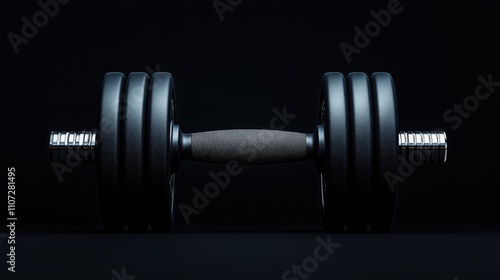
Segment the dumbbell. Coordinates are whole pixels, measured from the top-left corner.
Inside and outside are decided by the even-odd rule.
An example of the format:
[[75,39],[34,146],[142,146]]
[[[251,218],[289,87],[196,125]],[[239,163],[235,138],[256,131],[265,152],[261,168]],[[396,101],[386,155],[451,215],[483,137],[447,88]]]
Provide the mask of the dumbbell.
[[309,160],[313,161],[320,175],[322,202],[322,219],[325,232],[362,232],[368,229],[373,232],[385,232],[390,230],[395,212],[398,166],[402,162],[409,164],[436,163],[445,162],[447,157],[447,135],[441,131],[419,132],[400,132],[398,128],[397,104],[394,83],[390,74],[381,72],[373,73],[370,77],[360,72],[350,73],[345,77],[342,73],[332,72],[326,73],[322,79],[320,107],[316,130],[310,134],[278,130],[240,129],[184,133],[175,122],[175,94],[173,77],[167,72],[156,72],[150,77],[145,73],[133,72],[126,77],[123,73],[112,72],[105,75],[99,110],[99,129],[77,132],[52,131],[50,135],[49,150],[51,160],[55,162],[69,161],[71,157],[81,157],[84,161],[96,164],[98,172],[99,200],[102,226],[108,231],[144,231],[150,226],[153,231],[168,232],[173,228],[173,201],[175,189],[175,173],[182,161],[187,160],[224,164],[230,162],[235,162],[241,165],[271,164]]

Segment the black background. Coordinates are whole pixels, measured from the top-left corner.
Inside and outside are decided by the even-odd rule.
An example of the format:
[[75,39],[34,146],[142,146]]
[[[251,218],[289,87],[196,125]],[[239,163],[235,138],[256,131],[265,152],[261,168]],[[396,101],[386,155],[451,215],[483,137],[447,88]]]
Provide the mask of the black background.
[[[100,231],[95,167],[82,165],[58,181],[46,153],[50,130],[76,130],[96,128],[97,107],[103,76],[108,71],[130,72],[155,70],[171,72],[176,84],[176,121],[185,132],[235,128],[268,128],[275,107],[297,115],[284,130],[311,133],[317,125],[321,76],[326,72],[390,72],[394,78],[398,95],[400,130],[431,130],[441,127],[448,135],[449,158],[446,164],[419,167],[400,187],[394,233],[386,235],[333,235],[332,239],[343,245],[311,275],[311,279],[357,279],[363,277],[398,279],[428,278],[495,279],[500,272],[491,265],[500,263],[498,224],[500,220],[498,152],[500,87],[455,129],[443,117],[444,112],[473,94],[480,75],[500,82],[500,64],[499,3],[483,1],[401,1],[402,12],[392,16],[390,23],[348,64],[339,47],[342,41],[354,45],[354,26],[362,28],[373,19],[369,11],[386,9],[388,1],[244,1],[220,20],[211,1],[73,1],[59,7],[59,12],[15,53],[7,37],[8,32],[21,33],[23,15],[30,19],[40,8],[36,1],[5,2],[2,9],[2,93],[4,121],[2,137],[5,165],[16,167],[17,194],[18,278],[48,275],[56,279],[111,279],[110,270],[125,267],[135,279],[178,278],[278,278],[294,263],[298,264],[314,250],[316,236],[327,236],[321,232],[318,175],[310,162],[261,167],[244,166],[241,174],[231,178],[231,184],[187,225],[177,211],[174,234],[167,235],[102,235]],[[209,172],[223,170],[224,166],[184,162],[176,176],[176,206],[180,203],[192,204],[192,188],[201,188],[210,181]],[[4,241],[0,244],[3,258],[7,249]]]

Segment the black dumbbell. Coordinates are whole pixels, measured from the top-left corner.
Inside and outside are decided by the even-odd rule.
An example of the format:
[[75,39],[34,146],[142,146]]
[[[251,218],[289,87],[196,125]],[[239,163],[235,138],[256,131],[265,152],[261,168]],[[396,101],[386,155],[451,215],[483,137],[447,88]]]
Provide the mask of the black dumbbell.
[[374,73],[369,77],[363,73],[350,73],[346,78],[340,73],[325,73],[322,82],[319,123],[315,131],[310,134],[275,130],[243,129],[210,131],[185,134],[175,122],[174,105],[174,82],[170,73],[157,72],[150,77],[145,73],[131,73],[127,78],[121,73],[109,73],[105,75],[99,111],[99,130],[75,132],[51,132],[49,148],[52,161],[66,161],[74,155],[97,164],[101,217],[104,228],[110,231],[123,231],[126,227],[133,231],[145,231],[149,226],[156,231],[171,231],[173,220],[174,175],[182,160],[190,160],[217,163],[235,161],[239,164],[268,164],[307,160],[312,160],[321,174],[323,213],[323,223],[325,231],[340,231],[361,232],[369,228],[375,232],[384,232],[390,229],[394,216],[397,188],[398,161],[402,160],[413,164],[445,162],[447,155],[447,141],[445,132],[399,132],[395,89],[392,78],[388,73]]

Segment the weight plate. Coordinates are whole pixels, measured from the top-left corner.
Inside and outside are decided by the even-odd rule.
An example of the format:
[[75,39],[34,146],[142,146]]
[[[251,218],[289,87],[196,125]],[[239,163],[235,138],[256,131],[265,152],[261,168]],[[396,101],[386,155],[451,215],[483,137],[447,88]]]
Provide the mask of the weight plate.
[[120,163],[122,160],[120,149],[120,138],[121,130],[120,119],[123,114],[120,105],[121,96],[123,92],[125,77],[122,73],[107,73],[104,78],[103,87],[99,107],[98,128],[98,145],[96,146],[99,195],[100,217],[103,228],[107,231],[117,232],[125,230],[125,219],[119,191],[120,169]]
[[373,113],[370,83],[367,74],[356,72],[348,75],[347,80],[350,108],[351,150],[349,176],[349,186],[347,190],[348,212],[348,216],[347,227],[349,231],[358,232],[366,231],[368,224],[368,212],[370,188],[372,183],[373,161],[373,136],[374,132],[372,122]]
[[369,222],[372,231],[379,232],[386,232],[390,230],[393,221],[396,203],[397,191],[397,181],[395,177],[398,173],[397,172],[399,144],[398,141],[398,127],[397,104],[395,89],[392,77],[387,73],[373,73],[370,78],[372,91],[374,115],[374,124],[375,164],[374,175],[370,199],[370,218]]
[[330,232],[334,231],[339,232],[344,230],[346,222],[346,195],[348,180],[350,138],[349,129],[349,109],[346,82],[344,76],[340,73],[331,72],[324,75],[322,80],[321,99],[321,113],[322,117],[320,121],[323,125],[324,131],[325,151],[325,162],[324,171],[321,175],[321,180],[323,204],[323,226],[325,230]]
[[174,82],[170,73],[158,72],[153,74],[150,83],[150,92],[148,100],[148,113],[146,137],[147,145],[147,154],[149,186],[149,211],[148,216],[150,220],[150,224],[153,231],[162,232],[167,232],[171,230],[173,219],[173,205],[172,201],[174,186],[173,171],[171,167],[171,139],[172,127],[174,119]]
[[130,231],[146,231],[148,226],[146,205],[144,195],[144,184],[145,140],[147,89],[149,78],[146,73],[137,72],[129,74],[126,83],[124,104],[126,109],[125,119],[123,119],[122,142],[122,146],[123,160],[122,164],[124,172],[122,187],[126,198],[126,218],[127,226]]

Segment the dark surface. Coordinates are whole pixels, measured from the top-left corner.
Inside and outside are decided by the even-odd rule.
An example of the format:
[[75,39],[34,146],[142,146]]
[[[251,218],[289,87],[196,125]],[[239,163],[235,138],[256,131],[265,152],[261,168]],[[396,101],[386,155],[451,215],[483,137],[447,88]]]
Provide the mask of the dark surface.
[[317,238],[339,244],[325,261],[319,262],[316,271],[309,273],[309,279],[458,279],[498,279],[500,275],[498,267],[500,244],[498,229],[482,226],[478,228],[432,226],[428,227],[421,225],[419,232],[410,233],[402,231],[392,234],[327,234],[319,232],[235,232],[231,233],[191,232],[179,232],[168,234],[115,234],[105,235],[89,232],[62,231],[18,236],[19,268],[18,279],[117,279],[113,271],[121,275],[124,267],[125,275],[134,276],[139,279],[281,279],[282,275],[294,265],[302,266],[304,259],[312,257],[318,244]]
[[[30,19],[40,8],[36,1],[9,1],[1,10],[3,42],[2,55],[3,113],[3,156],[7,166],[16,166],[18,234],[18,277],[22,279],[44,278],[44,273],[53,279],[118,279],[110,272],[126,266],[126,272],[139,279],[174,278],[280,278],[283,272],[312,254],[321,229],[319,177],[312,162],[296,163],[262,167],[245,166],[240,174],[230,178],[230,184],[198,214],[191,215],[189,226],[177,208],[180,204],[193,205],[193,188],[201,189],[213,180],[210,174],[224,171],[226,166],[184,162],[176,175],[174,235],[100,235],[99,230],[97,175],[93,166],[81,165],[58,181],[48,159],[48,138],[51,130],[78,130],[95,128],[102,79],[106,72],[165,71],[172,73],[176,83],[176,118],[185,133],[209,130],[243,128],[269,128],[269,121],[285,109],[296,117],[284,121],[284,130],[311,133],[318,123],[321,78],[325,72],[388,72],[393,76],[398,96],[400,130],[431,130],[441,127],[448,135],[450,152],[447,164],[417,167],[400,185],[395,223],[400,232],[388,235],[340,235],[331,237],[341,245],[326,262],[322,262],[310,278],[373,279],[498,279],[500,209],[498,205],[500,175],[498,161],[500,153],[493,143],[500,137],[499,87],[492,88],[489,98],[462,107],[474,109],[460,114],[452,112],[465,101],[471,101],[481,78],[500,81],[499,3],[492,1],[401,1],[402,11],[391,16],[391,21],[348,63],[338,45],[342,42],[353,45],[356,26],[362,29],[372,20],[371,10],[387,9],[387,1],[244,1],[220,20],[211,1],[134,1],[94,2],[73,0],[59,7],[59,11],[15,54],[7,36],[10,31],[20,35],[24,16]],[[5,258],[7,242],[2,239],[0,257]],[[0,258],[2,274],[8,266]],[[226,230],[237,231],[233,233],[206,233]]]

